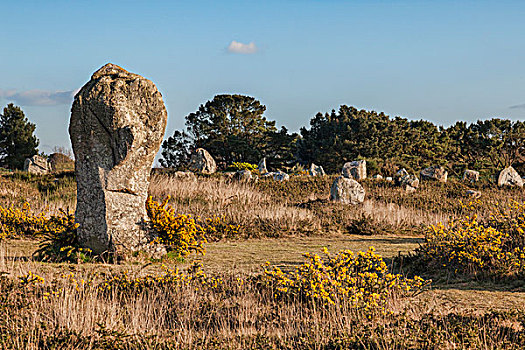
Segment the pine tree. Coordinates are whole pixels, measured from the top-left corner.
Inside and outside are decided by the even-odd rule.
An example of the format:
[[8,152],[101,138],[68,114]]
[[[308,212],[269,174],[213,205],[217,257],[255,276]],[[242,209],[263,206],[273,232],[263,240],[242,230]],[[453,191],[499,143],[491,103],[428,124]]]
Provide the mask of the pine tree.
[[33,156],[38,153],[37,147],[39,143],[38,139],[33,135],[36,127],[35,124],[29,122],[20,107],[16,106],[11,103],[5,108],[0,116],[0,165],[12,169],[22,169],[24,164],[25,159]]

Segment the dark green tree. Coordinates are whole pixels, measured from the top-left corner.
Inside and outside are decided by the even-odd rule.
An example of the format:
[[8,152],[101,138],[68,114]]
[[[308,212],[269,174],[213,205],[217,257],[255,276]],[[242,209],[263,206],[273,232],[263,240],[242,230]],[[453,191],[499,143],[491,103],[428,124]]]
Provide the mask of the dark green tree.
[[36,126],[28,121],[20,107],[16,106],[11,103],[5,108],[0,116],[0,165],[12,169],[22,169],[24,164],[25,159],[33,156],[38,153],[37,145],[40,143],[34,134]]
[[[292,142],[298,135],[288,135],[286,128],[278,132],[275,126],[275,121],[268,121],[264,115],[266,107],[253,97],[235,94],[216,95],[212,100],[200,106],[197,111],[186,116],[186,131],[176,131],[163,145],[161,165],[172,167],[182,167],[187,161],[190,151],[196,148],[206,148],[215,159],[219,166],[224,168],[233,162],[246,162],[257,163],[262,157],[269,156],[271,164],[278,166],[285,162],[290,160],[290,153],[294,153]],[[282,144],[286,142],[286,147]]]

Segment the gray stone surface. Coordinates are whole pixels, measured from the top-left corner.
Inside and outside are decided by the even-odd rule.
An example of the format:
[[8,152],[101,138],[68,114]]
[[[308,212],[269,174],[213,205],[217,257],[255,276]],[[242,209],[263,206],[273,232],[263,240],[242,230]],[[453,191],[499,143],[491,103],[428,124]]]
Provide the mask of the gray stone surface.
[[402,168],[394,174],[393,179],[394,180],[396,184],[400,185],[400,179],[404,176],[409,175],[405,168]]
[[263,177],[270,177],[277,181],[288,181],[290,178],[291,177],[287,174],[281,171],[276,171],[278,172],[269,172],[264,174]]
[[374,180],[383,180],[383,176],[379,174],[377,174],[372,177]]
[[263,158],[258,164],[257,168],[259,172],[259,174],[263,175],[268,173],[268,170],[266,164],[266,158]]
[[330,200],[345,204],[355,205],[363,202],[365,197],[365,191],[361,184],[359,184],[356,180],[347,178],[348,177],[340,176],[335,179],[332,185],[330,191]]
[[309,175],[312,176],[325,176],[326,174],[322,166],[319,166],[313,163],[312,163],[310,168],[309,171]]
[[190,161],[188,167],[188,169],[194,172],[205,174],[211,174],[215,173],[217,169],[216,162],[208,151],[202,148],[197,148],[191,155]]
[[482,193],[478,191],[472,190],[466,190],[466,195],[475,199],[477,199],[481,197]]
[[447,183],[448,173],[444,167],[436,165],[433,166],[429,167],[422,170],[421,169],[420,175],[422,180],[430,180],[442,182]]
[[250,170],[246,170],[240,170],[234,173],[233,178],[234,179],[241,182],[247,182],[251,180],[252,180],[252,174]]
[[524,183],[524,181],[517,172],[512,166],[510,166],[501,171],[498,178],[498,186],[506,186],[515,187],[513,186],[523,187]]
[[75,156],[75,168],[77,183],[77,198],[76,219],[79,224],[78,233],[82,244],[98,254],[108,251],[118,253],[142,249],[149,238],[145,223],[146,218],[145,203],[147,198],[150,173],[153,160],[162,142],[167,120],[167,113],[160,93],[152,82],[139,75],[128,72],[120,67],[112,64],[107,64],[94,73],[91,78],[76,95],[72,106],[69,132]]
[[467,182],[474,183],[478,181],[479,179],[479,172],[477,171],[466,169],[468,170],[465,170],[462,180]]
[[418,188],[419,184],[419,180],[416,175],[412,175],[408,174],[403,176],[399,179],[399,185],[403,188],[404,188],[406,192],[413,192]]
[[366,161],[364,160],[360,160],[358,161],[354,161],[345,163],[342,170],[342,175],[347,178],[351,179],[360,180],[365,179],[367,178]]
[[26,159],[24,163],[24,171],[26,171],[33,174],[46,174],[50,172],[51,171],[51,167],[46,158],[42,157],[38,155],[34,155],[33,157],[29,158]]

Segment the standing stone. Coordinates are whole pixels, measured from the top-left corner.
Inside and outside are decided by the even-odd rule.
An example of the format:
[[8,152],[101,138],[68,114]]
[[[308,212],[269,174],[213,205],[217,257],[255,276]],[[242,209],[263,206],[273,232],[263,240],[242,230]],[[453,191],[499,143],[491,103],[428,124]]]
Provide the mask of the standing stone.
[[379,174],[377,174],[372,177],[374,180],[383,180],[383,176]]
[[263,158],[258,164],[257,168],[259,172],[259,174],[263,175],[267,173],[268,173],[267,167],[266,164],[266,158]]
[[76,95],[73,103],[69,131],[75,157],[75,168],[77,183],[77,198],[76,219],[79,224],[78,232],[81,243],[97,254],[108,251],[119,253],[141,249],[148,239],[148,233],[144,224],[146,218],[145,203],[147,199],[150,173],[154,158],[162,142],[167,120],[167,113],[160,93],[152,82],[139,75],[128,72],[122,68],[113,64],[107,64],[94,73],[91,78]]
[[435,165],[421,170],[420,175],[422,180],[432,180],[441,182],[446,183],[447,181],[448,173],[444,167]]
[[242,182],[247,182],[251,180],[252,180],[252,174],[250,170],[244,169],[245,170],[240,170],[234,173],[232,177],[236,180]]
[[192,153],[188,167],[188,169],[194,172],[206,174],[212,174],[216,172],[217,167],[215,161],[211,155],[208,151],[202,148],[198,148]]
[[477,171],[466,169],[468,170],[465,170],[462,180],[465,181],[472,183],[474,183],[478,181],[479,179],[479,172]]
[[410,175],[409,174],[402,176],[399,180],[399,184],[406,192],[411,193],[415,191],[418,188],[419,184],[419,180],[416,175]]
[[364,160],[360,160],[358,161],[354,161],[345,163],[342,170],[342,175],[347,178],[351,179],[360,180],[366,179],[367,175],[366,168],[366,161]]
[[523,187],[524,183],[524,181],[517,172],[511,165],[510,167],[506,168],[500,172],[498,179],[498,186],[512,186],[510,187],[516,186]]
[[281,171],[277,171],[275,172],[268,172],[263,175],[263,177],[270,177],[274,179],[272,180],[279,181],[288,181],[290,178],[291,177],[287,174]]
[[51,171],[51,167],[46,158],[36,155],[33,156],[33,157],[25,159],[24,166],[24,171],[26,171],[33,174],[46,174]]
[[479,199],[481,197],[482,193],[478,191],[472,190],[466,190],[466,195],[475,199]]
[[309,171],[309,175],[312,176],[325,176],[326,174],[322,166],[318,166],[313,163],[312,163],[310,168]]
[[409,175],[406,169],[404,168],[402,168],[394,174],[393,179],[394,180],[396,184],[400,185],[400,179],[405,176],[408,175]]
[[355,180],[342,176],[338,176],[335,180],[332,185],[330,191],[330,200],[338,202],[345,204],[350,204],[355,205],[363,202],[365,197],[365,191],[361,184]]

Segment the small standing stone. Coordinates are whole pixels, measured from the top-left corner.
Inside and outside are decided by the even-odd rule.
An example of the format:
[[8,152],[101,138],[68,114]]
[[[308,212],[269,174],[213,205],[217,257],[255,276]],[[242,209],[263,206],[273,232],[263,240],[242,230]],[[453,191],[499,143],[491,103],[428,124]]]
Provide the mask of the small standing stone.
[[338,202],[345,204],[350,204],[355,205],[363,202],[365,197],[365,191],[361,184],[355,180],[342,176],[338,176],[335,180],[332,185],[330,191],[330,200]]
[[419,179],[414,175],[408,175],[410,174],[402,176],[399,181],[401,187],[404,187],[405,191],[409,193],[413,192],[418,188],[419,184]]
[[247,182],[251,180],[252,180],[252,175],[251,171],[244,169],[246,170],[240,170],[234,173],[233,178],[234,179],[241,182]]
[[399,185],[400,183],[400,179],[404,176],[409,175],[405,168],[402,168],[394,174],[393,179],[395,182],[395,183]]
[[477,171],[466,169],[468,170],[465,170],[462,180],[467,182],[474,183],[478,181],[479,179],[479,172]]
[[473,190],[467,190],[466,193],[467,196],[477,199],[481,197],[481,192]]
[[423,169],[420,173],[421,179],[424,180],[432,180],[441,182],[446,183],[447,181],[448,173],[444,167],[436,165]]
[[267,173],[268,173],[267,167],[266,164],[266,158],[263,158],[258,164],[257,168],[259,172],[259,174],[263,175]]
[[342,175],[347,178],[351,179],[360,180],[366,179],[367,175],[366,166],[366,161],[364,160],[360,160],[358,161],[354,161],[345,163],[342,170]]
[[38,155],[34,155],[33,157],[29,158],[26,159],[24,163],[24,171],[26,171],[33,174],[46,174],[50,172],[51,171],[51,167],[46,158],[42,157]]
[[523,187],[524,183],[524,181],[517,172],[512,166],[510,166],[501,171],[498,178],[498,186],[508,186],[512,187],[516,186]]
[[217,167],[215,161],[211,155],[208,151],[202,148],[198,148],[192,153],[188,167],[191,171],[204,174],[212,174],[216,172]]
[[322,166],[318,166],[313,163],[312,163],[310,168],[309,171],[309,175],[312,176],[325,176],[326,174]]

